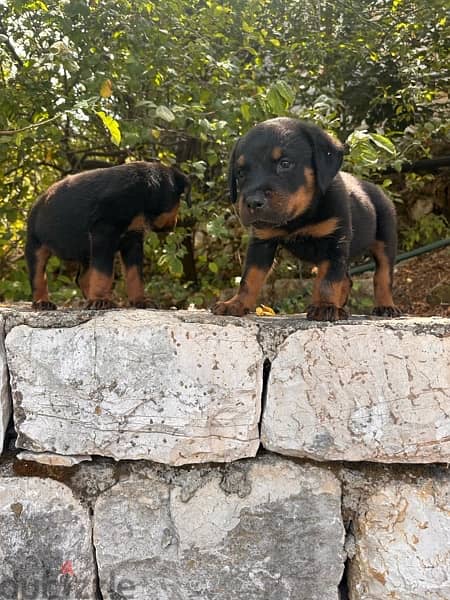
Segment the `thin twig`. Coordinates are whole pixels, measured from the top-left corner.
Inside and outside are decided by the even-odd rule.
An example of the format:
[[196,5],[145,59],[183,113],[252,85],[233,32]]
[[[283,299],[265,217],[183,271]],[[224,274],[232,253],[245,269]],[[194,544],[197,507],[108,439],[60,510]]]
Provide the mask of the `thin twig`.
[[0,130],[0,135],[12,135],[32,129],[56,120],[60,115],[58,114],[48,119],[40,121],[37,123],[31,124],[22,128],[14,130]]

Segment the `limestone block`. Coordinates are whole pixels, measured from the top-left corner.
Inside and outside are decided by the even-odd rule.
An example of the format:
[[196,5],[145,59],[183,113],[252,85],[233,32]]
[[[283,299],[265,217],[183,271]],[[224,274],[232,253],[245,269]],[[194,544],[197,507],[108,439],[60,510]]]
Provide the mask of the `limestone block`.
[[99,571],[100,586],[104,600],[127,596],[137,600],[187,600],[197,598],[204,600],[252,600],[259,598],[266,600],[338,600],[337,588],[343,572],[343,547],[344,535],[340,504],[340,484],[332,473],[319,467],[301,466],[282,458],[265,456],[258,459],[233,464],[226,468],[197,472],[182,471],[164,480],[146,470],[147,478],[131,476],[103,494],[94,506],[94,540]]
[[54,454],[45,452],[41,453],[37,453],[29,451],[22,451],[17,454],[17,460],[30,461],[50,466],[56,466],[71,467],[86,461],[91,461],[92,457],[88,455],[79,455],[75,456]]
[[0,455],[1,455],[4,443],[4,437],[8,424],[11,413],[11,400],[9,392],[8,375],[5,349],[4,344],[4,322],[2,317],[0,314]]
[[50,479],[5,477],[0,479],[0,600],[7,600],[23,598],[69,598],[74,600],[95,599],[96,576],[91,539],[91,524],[87,509],[82,508],[68,487]]
[[393,482],[376,486],[371,493],[360,501],[359,514],[353,523],[355,535],[355,554],[349,567],[349,600],[450,600],[450,478],[444,479],[424,479],[415,483]]
[[49,452],[64,455],[95,454],[121,459],[147,459],[175,465],[211,461],[224,462],[255,455],[259,444],[258,426],[262,383],[263,355],[256,338],[257,325],[241,320],[213,318],[209,315],[190,317],[188,310],[182,313],[130,310],[104,313],[73,327],[32,327],[25,325],[14,326],[6,338],[6,343],[19,447],[37,452]]
[[450,320],[446,319],[357,322],[341,325],[308,327],[291,333],[278,348],[272,364],[262,425],[262,442],[266,448],[284,454],[321,460],[333,460],[425,463],[430,462],[448,462],[450,458]]

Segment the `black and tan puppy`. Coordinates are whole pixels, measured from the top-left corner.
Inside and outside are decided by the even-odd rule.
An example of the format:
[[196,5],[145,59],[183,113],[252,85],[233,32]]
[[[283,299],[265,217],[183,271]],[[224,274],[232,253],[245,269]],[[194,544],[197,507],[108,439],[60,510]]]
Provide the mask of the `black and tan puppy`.
[[308,319],[331,321],[349,318],[344,308],[351,286],[348,270],[349,259],[369,250],[377,263],[374,279],[375,301],[374,314],[391,317],[400,315],[392,299],[392,281],[397,242],[395,210],[392,203],[377,186],[339,171],[343,158],[342,145],[316,126],[291,118],[275,118],[256,125],[235,144],[230,161],[229,176],[231,199],[237,206],[242,223],[251,228],[251,235],[239,292],[228,301],[217,303],[213,309],[214,313],[241,316],[254,308],[258,295],[273,264],[277,247],[281,244],[299,258],[317,265],[317,276],[314,283],[312,301],[307,312]]
[[159,163],[135,162],[127,164],[89,171],[67,177],[51,186],[34,204],[29,215],[26,248],[26,256],[33,297],[33,307],[40,310],[56,310],[56,305],[49,300],[45,269],[49,257],[53,254],[64,260],[77,262],[80,267],[77,281],[87,302],[85,308],[104,309],[115,307],[110,297],[113,280],[113,265],[116,252],[120,252],[125,274],[129,302],[132,306],[144,308],[150,304],[145,298],[142,278],[143,246],[144,231],[148,229],[158,232],[170,230],[175,226],[181,194],[189,191],[188,178],[179,170]]

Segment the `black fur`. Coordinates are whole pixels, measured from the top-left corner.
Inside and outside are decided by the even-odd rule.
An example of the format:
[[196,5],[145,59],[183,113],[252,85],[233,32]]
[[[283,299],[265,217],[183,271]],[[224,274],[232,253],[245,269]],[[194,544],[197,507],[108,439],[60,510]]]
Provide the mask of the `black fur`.
[[375,291],[375,315],[396,316],[401,314],[392,301],[392,278],[397,246],[396,217],[393,204],[378,187],[340,171],[343,155],[341,144],[315,125],[288,118],[275,118],[256,125],[235,144],[230,158],[229,175],[230,196],[238,211],[243,224],[251,228],[251,236],[239,292],[230,301],[217,303],[213,310],[217,314],[243,315],[251,310],[267,275],[271,269],[278,245],[284,246],[301,259],[317,265],[318,273],[314,286],[312,303],[308,310],[307,317],[314,320],[335,320],[348,318],[344,308],[351,286],[348,270],[349,259],[369,250],[374,256],[377,266],[374,279]]
[[174,226],[182,192],[189,192],[189,180],[180,170],[159,164],[140,161],[102,169],[97,169],[69,176],[51,186],[32,206],[28,219],[26,256],[33,295],[33,306],[38,309],[56,309],[55,305],[49,300],[45,272],[46,261],[53,254],[64,260],[77,262],[80,267],[77,280],[87,300],[87,308],[108,308],[114,306],[110,299],[115,252],[120,252],[126,276],[130,304],[141,307],[149,305],[143,294],[142,270],[143,254],[143,237],[145,228],[157,231],[171,230]]

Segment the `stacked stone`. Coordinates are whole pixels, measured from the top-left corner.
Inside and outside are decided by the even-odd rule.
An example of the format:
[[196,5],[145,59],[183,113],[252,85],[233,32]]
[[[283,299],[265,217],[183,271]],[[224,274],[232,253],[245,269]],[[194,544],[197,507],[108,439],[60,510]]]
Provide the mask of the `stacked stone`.
[[[325,600],[450,599],[450,477],[444,465],[450,461],[450,319],[351,320],[344,324],[310,323],[299,317],[279,317],[268,319],[215,317],[202,311],[59,311],[50,315],[4,308],[0,313],[0,441],[5,447],[0,467],[0,598],[133,598],[158,600],[221,599]],[[12,410],[17,438],[15,452],[2,442]]]

